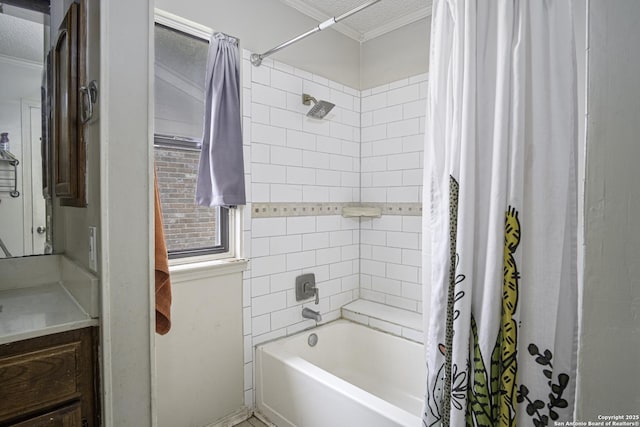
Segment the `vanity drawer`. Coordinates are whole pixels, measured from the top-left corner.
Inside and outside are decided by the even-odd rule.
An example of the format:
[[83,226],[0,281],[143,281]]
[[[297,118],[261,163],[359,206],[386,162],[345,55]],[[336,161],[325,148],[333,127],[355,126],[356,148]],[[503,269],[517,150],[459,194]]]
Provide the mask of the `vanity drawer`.
[[79,376],[78,369],[82,343],[78,341],[12,356],[0,358],[0,415],[0,419],[11,418],[13,415],[51,406],[80,397]]
[[58,427],[62,426],[77,427],[82,427],[82,414],[80,402],[76,402],[76,403],[48,413],[27,420],[13,425],[10,427]]

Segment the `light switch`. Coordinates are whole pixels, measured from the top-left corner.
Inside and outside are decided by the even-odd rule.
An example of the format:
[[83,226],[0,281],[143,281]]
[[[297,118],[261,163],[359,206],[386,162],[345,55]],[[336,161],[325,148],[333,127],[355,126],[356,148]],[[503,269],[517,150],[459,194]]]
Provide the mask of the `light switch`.
[[89,229],[89,268],[94,271],[97,271],[97,245],[96,247],[97,234],[96,227],[91,226]]

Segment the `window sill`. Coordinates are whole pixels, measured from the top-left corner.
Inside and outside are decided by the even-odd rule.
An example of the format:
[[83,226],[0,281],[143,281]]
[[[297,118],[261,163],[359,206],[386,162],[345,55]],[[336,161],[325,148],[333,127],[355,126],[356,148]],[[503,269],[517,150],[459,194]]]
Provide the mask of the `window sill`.
[[172,284],[206,278],[233,274],[242,272],[247,269],[248,260],[244,258],[233,258],[229,259],[205,261],[175,265],[170,266],[170,272]]

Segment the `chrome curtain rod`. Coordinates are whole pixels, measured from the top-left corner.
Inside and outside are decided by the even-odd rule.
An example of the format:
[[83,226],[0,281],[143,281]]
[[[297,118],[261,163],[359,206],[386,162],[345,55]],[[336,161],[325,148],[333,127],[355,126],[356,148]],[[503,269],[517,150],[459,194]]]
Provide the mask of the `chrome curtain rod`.
[[315,33],[330,27],[336,23],[373,5],[383,0],[371,0],[337,17],[333,17],[321,23],[316,27],[292,39],[277,46],[261,54],[257,54],[255,53],[250,56],[251,63],[255,66],[259,66],[263,59],[307,37]]

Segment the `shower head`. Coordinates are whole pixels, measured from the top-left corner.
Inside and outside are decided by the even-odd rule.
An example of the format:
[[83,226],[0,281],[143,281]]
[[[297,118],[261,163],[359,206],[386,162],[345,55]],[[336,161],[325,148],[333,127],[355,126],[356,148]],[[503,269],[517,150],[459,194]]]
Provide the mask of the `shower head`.
[[307,93],[302,95],[304,105],[311,105],[311,100],[315,104],[307,114],[308,117],[319,119],[323,119],[333,108],[335,104],[322,100],[319,101]]

